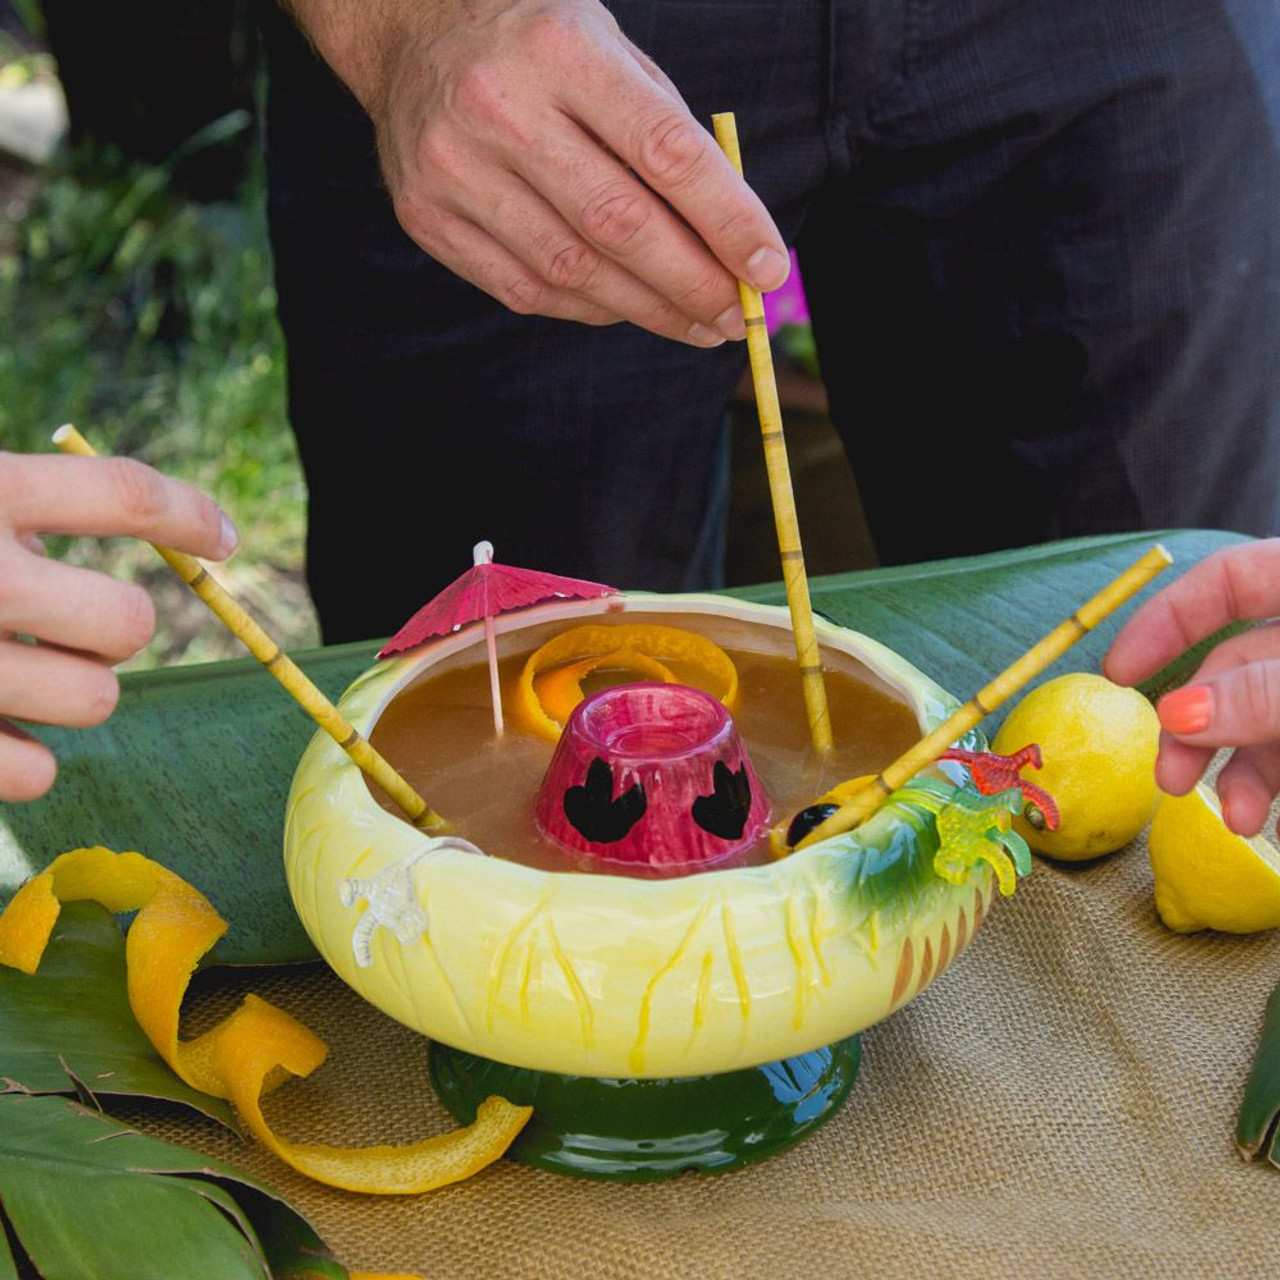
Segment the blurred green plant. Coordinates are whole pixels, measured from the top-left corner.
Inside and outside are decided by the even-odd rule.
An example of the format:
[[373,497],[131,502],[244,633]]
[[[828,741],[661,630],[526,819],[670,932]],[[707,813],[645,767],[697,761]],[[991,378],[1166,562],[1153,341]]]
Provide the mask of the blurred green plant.
[[[314,621],[299,581],[305,529],[305,488],[286,416],[283,345],[277,322],[265,222],[262,173],[256,169],[235,203],[201,204],[183,199],[173,191],[169,175],[183,157],[251,126],[247,113],[233,112],[195,135],[163,166],[142,166],[105,153],[65,153],[40,177],[26,211],[0,231],[0,307],[8,337],[0,347],[0,448],[46,452],[55,427],[73,421],[102,452],[135,456],[210,493],[222,503],[242,530],[242,548],[224,576],[246,578],[255,604],[268,606],[263,621],[287,643],[315,643]],[[184,600],[167,612],[158,604],[160,640],[137,665],[241,655],[238,644]],[[167,572],[148,548],[131,543],[54,540],[49,543],[55,555],[165,589]],[[274,570],[283,574],[284,591],[274,591]]]
[[9,0],[10,7],[33,37],[38,37],[43,34],[45,27],[43,14],[38,0]]

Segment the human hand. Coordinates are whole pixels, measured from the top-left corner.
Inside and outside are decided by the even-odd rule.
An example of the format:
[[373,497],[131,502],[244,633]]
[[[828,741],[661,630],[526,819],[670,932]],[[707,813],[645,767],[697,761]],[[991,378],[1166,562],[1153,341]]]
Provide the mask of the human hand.
[[[1156,775],[1161,790],[1178,796],[1191,790],[1219,747],[1236,748],[1216,781],[1225,822],[1238,835],[1255,835],[1264,826],[1271,801],[1280,790],[1280,622],[1272,621],[1229,639],[1214,648],[1190,682],[1160,699],[1157,709],[1162,729]],[[1119,684],[1133,684],[1148,677],[1196,643],[1236,620],[1268,620],[1280,615],[1280,538],[1232,546],[1213,554],[1143,605],[1116,637],[1103,663],[1106,676]]]
[[745,335],[736,280],[772,290],[784,282],[790,267],[785,245],[771,218],[660,69],[626,37],[599,0],[386,0],[378,6],[352,5],[349,0],[292,0],[290,7],[319,50],[364,105],[375,125],[384,173],[402,227],[427,253],[513,310],[606,325],[625,319],[655,333],[706,348]]
[[[45,558],[41,534],[135,536],[213,559],[223,559],[237,545],[234,528],[215,502],[186,485],[164,477],[137,461],[0,453],[0,716],[78,728],[102,723],[115,708],[120,689],[111,665],[132,656],[152,638],[155,612],[143,588]],[[31,800],[45,793],[54,781],[57,766],[51,753],[30,735],[0,717],[0,801]]]

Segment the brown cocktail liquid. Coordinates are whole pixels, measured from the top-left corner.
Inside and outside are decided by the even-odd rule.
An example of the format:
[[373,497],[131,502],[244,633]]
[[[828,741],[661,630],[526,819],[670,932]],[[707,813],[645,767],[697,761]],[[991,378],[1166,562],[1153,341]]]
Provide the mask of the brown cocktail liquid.
[[[536,795],[553,752],[554,744],[523,731],[516,696],[517,680],[527,654],[512,654],[499,662],[508,732],[495,740],[487,669],[477,648],[478,662],[426,675],[395,698],[383,712],[371,736],[372,743],[449,822],[451,832],[476,844],[486,853],[547,870],[631,874],[681,874],[671,867],[660,873],[566,852],[540,837],[533,818]],[[824,758],[813,754],[795,658],[744,651],[724,645],[739,674],[739,694],[734,719],[757,773],[772,802],[774,821],[787,820],[835,784],[880,770],[920,738],[917,717],[904,698],[851,657],[836,654],[837,669],[827,669],[826,684],[836,746]],[[764,839],[730,860],[688,868],[708,871],[765,862],[769,857]],[[584,684],[585,693],[637,676],[599,669]],[[389,800],[379,797],[385,808],[398,813]]]

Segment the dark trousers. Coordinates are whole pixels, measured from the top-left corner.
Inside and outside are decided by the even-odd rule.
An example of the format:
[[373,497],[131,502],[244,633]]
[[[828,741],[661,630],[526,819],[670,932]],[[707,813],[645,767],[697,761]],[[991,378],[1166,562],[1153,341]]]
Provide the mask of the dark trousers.
[[[1224,527],[1264,536],[1280,531],[1280,45],[1274,0],[615,0],[622,29],[669,73],[700,120],[722,109],[736,112],[748,177],[799,251],[833,417],[853,462],[879,556],[888,563],[973,553],[1071,535],[1175,526]],[[742,345],[696,351],[622,325],[601,329],[512,315],[421,253],[398,227],[379,180],[371,128],[356,105],[278,14],[264,14],[271,73],[268,122],[272,236],[289,365],[290,409],[311,493],[308,573],[327,642],[388,633],[469,563],[472,543],[489,537],[500,560],[630,586],[672,591],[714,583],[723,509],[724,412],[746,361]],[[843,518],[839,510],[800,510],[801,524]]]

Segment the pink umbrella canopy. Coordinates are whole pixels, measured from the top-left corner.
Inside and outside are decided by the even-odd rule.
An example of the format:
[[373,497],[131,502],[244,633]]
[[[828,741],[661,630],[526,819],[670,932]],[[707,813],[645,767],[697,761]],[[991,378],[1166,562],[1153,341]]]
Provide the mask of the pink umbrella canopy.
[[617,594],[616,589],[603,584],[494,563],[492,543],[480,542],[474,549],[475,564],[415,613],[380,651],[377,657],[385,658],[412,648],[431,638],[451,633],[470,623],[512,610],[554,599],[587,599]]

